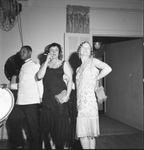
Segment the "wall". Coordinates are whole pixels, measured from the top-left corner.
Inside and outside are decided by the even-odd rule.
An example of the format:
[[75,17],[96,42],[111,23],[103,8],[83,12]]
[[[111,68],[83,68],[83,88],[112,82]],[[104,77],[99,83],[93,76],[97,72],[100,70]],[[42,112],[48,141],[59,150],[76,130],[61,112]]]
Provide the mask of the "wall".
[[[24,44],[28,44],[32,46],[33,50],[33,58],[38,62],[37,55],[43,51],[46,45],[52,42],[57,42],[61,44],[64,49],[64,34],[66,30],[66,5],[77,5],[90,6],[90,33],[98,35],[113,35],[120,36],[124,33],[128,36],[135,34],[135,36],[142,36],[142,0],[83,0],[29,0],[25,2],[20,1],[23,6],[21,14],[23,37]],[[5,76],[3,71],[3,67],[7,59],[12,55],[19,51],[21,44],[18,26],[18,23],[12,30],[7,32],[1,30],[0,38],[2,38],[0,45],[0,53],[2,53],[2,59],[0,59],[0,82],[8,82]]]
[[97,35],[121,36],[123,37],[127,36],[132,37],[142,37],[143,35],[143,19],[142,8],[143,6],[142,1],[136,1],[130,0],[126,1],[120,0],[116,0],[111,3],[109,1],[105,2],[105,5],[102,5],[102,3],[99,5],[95,7],[92,6],[91,9],[91,14],[90,21],[91,23],[90,32]]
[[113,69],[112,73],[106,78],[106,89],[108,97],[108,99],[106,103],[106,114],[114,118],[132,126],[138,129],[143,130],[143,81],[142,83],[143,75],[143,67],[142,62],[143,64],[142,51],[142,40],[130,40],[132,41],[127,41],[115,43],[110,44],[110,48],[106,53],[106,58],[108,62]]
[[[3,67],[1,62],[2,60],[2,30],[0,30],[0,68],[2,73],[3,70],[2,69]],[[2,74],[0,72],[0,79],[2,79]]]

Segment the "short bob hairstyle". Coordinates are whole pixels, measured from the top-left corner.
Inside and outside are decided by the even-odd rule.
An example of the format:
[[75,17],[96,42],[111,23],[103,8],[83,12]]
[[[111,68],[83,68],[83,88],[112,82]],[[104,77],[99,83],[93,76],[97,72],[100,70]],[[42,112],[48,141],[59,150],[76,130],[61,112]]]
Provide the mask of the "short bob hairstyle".
[[44,53],[47,54],[50,52],[50,48],[53,47],[58,47],[59,51],[58,59],[62,60],[63,56],[62,49],[61,45],[57,43],[52,43],[48,45],[47,45],[44,50]]
[[91,51],[90,56],[90,57],[93,56],[93,50],[91,44],[87,41],[82,42],[78,47],[77,52],[77,53],[80,58],[80,54],[81,48],[85,43],[88,43],[90,46]]

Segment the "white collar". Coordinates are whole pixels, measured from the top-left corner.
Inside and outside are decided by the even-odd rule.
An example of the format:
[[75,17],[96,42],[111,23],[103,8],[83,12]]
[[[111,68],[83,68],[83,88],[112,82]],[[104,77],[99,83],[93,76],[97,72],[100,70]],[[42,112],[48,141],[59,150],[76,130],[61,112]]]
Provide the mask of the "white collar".
[[30,59],[25,60],[25,64],[26,63],[32,60],[32,58],[28,58]]

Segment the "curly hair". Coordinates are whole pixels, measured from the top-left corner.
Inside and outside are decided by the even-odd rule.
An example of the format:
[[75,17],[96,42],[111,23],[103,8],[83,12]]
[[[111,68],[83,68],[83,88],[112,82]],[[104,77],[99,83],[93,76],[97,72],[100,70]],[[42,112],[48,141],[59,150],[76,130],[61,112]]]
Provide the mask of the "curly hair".
[[93,49],[91,45],[88,41],[85,41],[83,42],[78,46],[77,53],[80,58],[80,54],[81,48],[85,43],[88,43],[90,46],[91,51],[90,56],[93,56]]
[[44,53],[47,54],[50,52],[50,48],[52,47],[56,47],[54,46],[58,47],[59,51],[58,59],[62,60],[63,56],[62,48],[60,44],[56,43],[52,43],[48,45],[47,45],[44,50]]

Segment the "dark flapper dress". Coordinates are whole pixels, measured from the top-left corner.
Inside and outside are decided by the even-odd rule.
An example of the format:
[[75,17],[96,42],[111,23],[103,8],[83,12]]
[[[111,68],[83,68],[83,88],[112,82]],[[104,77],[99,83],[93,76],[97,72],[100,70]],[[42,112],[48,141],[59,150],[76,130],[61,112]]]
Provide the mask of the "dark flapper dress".
[[42,104],[41,117],[41,124],[42,138],[46,146],[46,148],[49,148],[49,140],[50,142],[51,138],[55,145],[58,149],[63,147],[66,146],[70,146],[71,142],[71,121],[69,115],[68,102],[66,103],[60,104],[56,101],[54,97],[58,94],[63,90],[67,88],[64,81],[63,80],[64,71],[63,70],[63,62],[62,65],[58,68],[47,68],[46,73],[43,79],[44,89],[43,100]]

